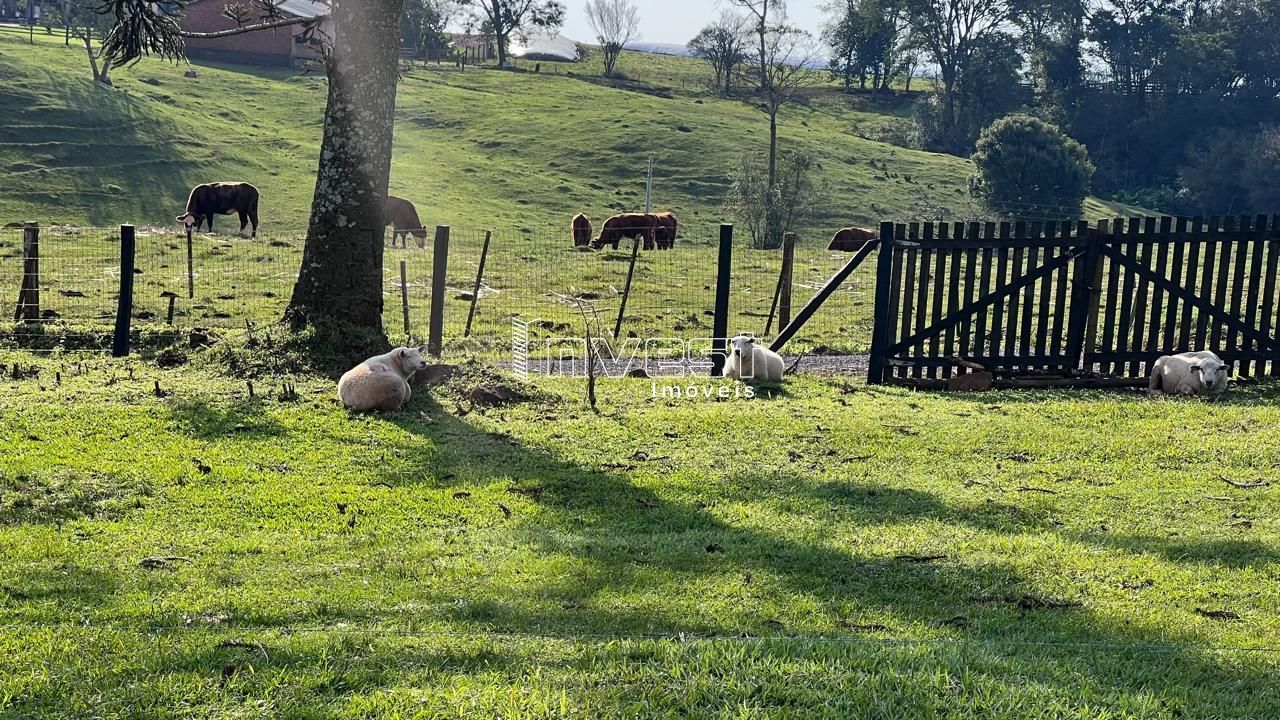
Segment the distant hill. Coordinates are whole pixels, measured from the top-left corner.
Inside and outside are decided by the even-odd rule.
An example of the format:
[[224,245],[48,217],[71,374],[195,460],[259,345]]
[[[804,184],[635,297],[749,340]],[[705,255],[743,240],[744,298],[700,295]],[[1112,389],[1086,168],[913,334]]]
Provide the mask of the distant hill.
[[675,43],[663,43],[640,41],[635,41],[626,45],[626,49],[639,52],[643,52],[681,57],[691,57],[692,53],[686,45]]
[[[427,64],[405,71],[399,87],[391,190],[416,202],[424,222],[461,228],[560,233],[576,211],[595,217],[643,207],[646,159],[655,157],[654,204],[680,213],[682,228],[709,230],[727,217],[722,209],[732,170],[744,153],[764,154],[769,139],[766,117],[752,105],[707,94],[704,64],[687,58],[629,51],[620,66],[630,80],[622,84],[601,80],[598,52],[577,63],[542,63],[541,74]],[[196,63],[197,78],[183,77],[188,66],[149,60],[113,71],[114,89],[92,83],[83,47],[64,47],[60,37],[37,34],[31,46],[25,33],[0,30],[0,65],[6,69],[0,92],[0,223],[33,219],[48,224],[172,224],[192,185],[210,180],[252,181],[262,192],[261,219],[270,232],[302,232],[314,186],[327,83],[322,73]],[[898,147],[876,138],[903,133],[907,108],[842,94],[833,87],[816,89],[803,104],[784,109],[780,125],[781,147],[812,154],[831,198],[801,234],[820,239],[844,225],[971,212],[966,182],[973,168],[967,159]]]

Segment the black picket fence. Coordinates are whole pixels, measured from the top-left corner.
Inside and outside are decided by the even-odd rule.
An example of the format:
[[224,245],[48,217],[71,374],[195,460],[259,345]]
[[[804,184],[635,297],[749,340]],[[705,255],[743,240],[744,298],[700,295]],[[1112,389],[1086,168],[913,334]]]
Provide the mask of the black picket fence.
[[1214,350],[1240,377],[1280,376],[1280,348],[1275,339],[1280,303],[1276,296],[1280,254],[1280,215],[1252,217],[1136,218],[1088,223],[883,224],[880,233],[873,343],[868,381],[937,386],[979,369],[1001,378],[1024,378],[1029,383],[1055,384],[1057,379],[1114,380],[1118,385],[1142,382],[1159,356],[1194,350]]

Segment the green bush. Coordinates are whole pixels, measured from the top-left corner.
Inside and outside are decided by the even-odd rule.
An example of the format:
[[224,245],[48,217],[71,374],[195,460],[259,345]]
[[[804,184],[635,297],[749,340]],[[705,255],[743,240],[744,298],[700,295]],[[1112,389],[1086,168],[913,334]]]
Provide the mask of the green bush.
[[972,157],[977,173],[970,178],[970,189],[974,197],[996,213],[1030,219],[1058,220],[1080,217],[1084,198],[1088,194],[1094,168],[1083,145],[1068,137],[1055,126],[1029,115],[1015,114],[1001,118],[982,131]]

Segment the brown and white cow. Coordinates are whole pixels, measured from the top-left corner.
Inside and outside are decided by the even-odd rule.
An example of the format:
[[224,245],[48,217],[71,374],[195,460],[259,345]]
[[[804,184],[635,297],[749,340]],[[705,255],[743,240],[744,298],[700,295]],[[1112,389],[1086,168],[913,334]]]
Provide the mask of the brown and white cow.
[[387,195],[384,211],[384,223],[394,227],[391,244],[393,248],[398,237],[403,247],[407,247],[407,237],[412,234],[419,249],[425,247],[427,233],[417,215],[415,206],[409,201],[395,196]]
[[840,230],[834,235],[828,246],[829,251],[842,251],[851,252],[861,250],[866,243],[877,241],[877,234],[873,231],[868,229],[855,227],[848,227]]
[[624,237],[631,238],[642,238],[644,250],[652,250],[655,246],[655,239],[658,228],[658,220],[654,214],[640,213],[621,213],[608,218],[602,226],[599,236],[590,242],[593,249],[600,249],[607,245],[611,245],[614,249],[618,249],[620,242]]
[[587,246],[591,243],[593,229],[589,218],[585,214],[579,213],[571,219],[571,234],[574,246],[577,247]]
[[258,227],[258,211],[259,191],[253,185],[243,182],[216,182],[197,185],[191,190],[184,214],[177,217],[177,221],[198,231],[203,221],[207,223],[209,232],[213,231],[214,215],[238,213],[240,221],[240,235],[246,238],[245,227],[252,222],[252,236],[256,238],[256,231]]

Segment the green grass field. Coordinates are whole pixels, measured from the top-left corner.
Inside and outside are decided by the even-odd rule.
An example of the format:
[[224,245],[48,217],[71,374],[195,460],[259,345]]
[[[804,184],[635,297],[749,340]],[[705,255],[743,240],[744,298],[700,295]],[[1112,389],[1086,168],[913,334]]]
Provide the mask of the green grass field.
[[1280,637],[1277,388],[1244,386],[1220,404],[1147,398],[1129,393],[1049,392],[938,395],[809,377],[793,378],[773,397],[721,401],[654,399],[650,380],[602,381],[600,415],[586,407],[581,381],[545,379],[523,388],[533,399],[501,408],[472,407],[470,389],[507,382],[477,369],[443,387],[419,391],[403,413],[355,416],[339,408],[329,378],[297,374],[299,400],[279,399],[280,377],[257,375],[255,398],[228,373],[233,349],[213,349],[170,371],[141,362],[5,354],[0,405],[0,716],[7,718],[863,717],[874,718],[1271,718],[1280,710],[1275,648]]
[[[116,72],[117,90],[92,86],[81,49],[0,31],[0,219],[42,222],[42,301],[55,347],[59,331],[110,327],[119,272],[113,235],[83,227],[140,224],[134,327],[163,330],[167,291],[176,293],[176,327],[214,326],[216,337],[255,323],[254,337],[122,360],[65,352],[0,352],[0,718],[12,718],[918,718],[1271,718],[1280,715],[1279,387],[1244,384],[1220,404],[1072,390],[944,396],[801,375],[754,400],[655,398],[662,381],[602,379],[599,414],[588,408],[580,379],[542,378],[526,385],[474,365],[445,386],[419,389],[402,413],[354,416],[338,406],[333,382],[278,349],[277,320],[292,287],[312,184],[325,81],[312,74],[199,65],[197,79],[154,60]],[[656,204],[680,213],[683,235],[674,252],[642,254],[623,330],[649,337],[705,333],[715,278],[713,240],[728,169],[741,151],[762,147],[768,127],[758,110],[701,93],[695,61],[628,53],[621,68],[645,83],[618,90],[591,76],[592,63],[522,74],[419,66],[402,80],[392,190],[417,202],[425,222],[453,226],[445,336],[456,359],[484,229],[495,231],[475,331],[492,348],[508,342],[512,315],[541,320],[536,337],[581,331],[570,297],[594,297],[610,330],[628,253],[574,253],[563,226],[580,209],[596,217],[642,205],[645,158],[657,156]],[[905,118],[901,104],[880,106],[825,90],[784,115],[783,144],[817,153],[836,201],[800,238],[795,309],[848,257],[821,249],[832,226],[916,217],[921,207],[963,202],[969,162],[864,139]],[[262,238],[196,237],[196,297],[186,298],[185,240],[170,226],[192,183],[248,179],[265,194]],[[865,350],[871,287],[859,273],[790,347]],[[780,261],[777,253],[735,248],[732,331],[762,331]],[[405,260],[416,337],[425,330],[431,251],[388,251],[385,325],[400,336],[399,260]],[[16,298],[21,266],[21,232],[0,232],[0,298]],[[475,389],[518,388],[528,399],[498,408],[474,404]],[[1089,201],[1091,218],[1130,211]]]

